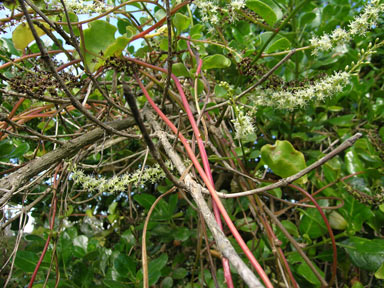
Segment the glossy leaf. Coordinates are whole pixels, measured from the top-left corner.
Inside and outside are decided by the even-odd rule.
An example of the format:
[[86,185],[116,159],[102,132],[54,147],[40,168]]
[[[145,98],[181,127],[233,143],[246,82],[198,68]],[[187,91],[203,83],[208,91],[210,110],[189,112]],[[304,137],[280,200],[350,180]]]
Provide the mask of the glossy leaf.
[[269,25],[274,25],[277,20],[277,16],[273,9],[268,5],[261,1],[257,0],[247,0],[246,2],[246,6],[257,14],[261,16]]
[[384,239],[369,239],[353,236],[342,242],[345,250],[350,257],[352,261],[356,266],[366,270],[374,272],[379,269],[384,262]]
[[226,57],[224,55],[218,54],[214,54],[216,55],[211,55],[204,58],[203,61],[203,69],[209,70],[207,69],[222,68],[226,68],[230,66],[231,65],[231,61]]
[[137,202],[143,207],[147,209],[151,209],[150,208],[155,201],[157,199],[152,195],[144,193],[140,194],[137,194],[133,197],[136,202]]
[[363,171],[364,170],[363,165],[356,152],[354,148],[352,148],[348,150],[348,151],[345,155],[345,160],[346,166],[348,173],[352,174]]
[[[295,174],[305,168],[306,168],[306,163],[303,154],[295,149],[289,141],[283,141],[277,140],[274,146],[269,144],[265,145],[261,148],[261,157],[264,162],[272,169],[273,173],[279,176],[284,178]],[[296,181],[301,184],[308,182],[307,181],[307,177],[306,175]]]

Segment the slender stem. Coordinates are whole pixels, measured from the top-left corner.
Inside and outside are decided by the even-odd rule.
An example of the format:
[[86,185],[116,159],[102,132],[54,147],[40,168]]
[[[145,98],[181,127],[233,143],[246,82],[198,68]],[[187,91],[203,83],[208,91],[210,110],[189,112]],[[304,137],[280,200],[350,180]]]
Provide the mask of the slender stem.
[[172,188],[163,194],[159,196],[156,200],[152,205],[149,210],[144,223],[142,237],[142,257],[143,277],[143,287],[145,288],[149,288],[148,266],[147,252],[146,245],[146,237],[148,224],[152,213],[159,201],[164,197],[172,193],[176,190],[176,187],[172,187]]
[[[266,286],[267,288],[272,288],[273,286],[268,277],[244,241],[236,228],[217,194],[215,189],[207,175],[194,154],[186,138],[179,132],[179,138],[183,144],[189,157],[198,171],[209,191],[213,200],[217,205],[219,210],[233,235],[240,246]],[[171,129],[175,133],[177,133],[177,129],[174,125],[162,111],[158,107],[151,98],[140,80],[138,83],[149,103],[156,112]],[[140,65],[142,65],[166,73],[165,69],[152,65],[136,59],[127,57],[126,59]],[[185,95],[178,79],[172,73],[172,78],[175,82],[177,88],[183,100],[183,104],[189,105],[186,99]],[[189,118],[194,118],[190,109],[186,109]],[[201,139],[198,130],[194,127],[196,137]],[[195,126],[194,121],[190,121],[192,125]],[[201,154],[205,152],[202,148]]]
[[331,288],[336,278],[337,268],[337,251],[336,244],[332,228],[331,227],[328,220],[323,211],[317,202],[313,197],[313,196],[306,191],[302,188],[298,186],[293,184],[289,184],[289,187],[291,187],[299,191],[312,201],[312,202],[316,207],[316,208],[319,212],[326,226],[332,243],[333,255],[332,272],[332,276],[329,285]]

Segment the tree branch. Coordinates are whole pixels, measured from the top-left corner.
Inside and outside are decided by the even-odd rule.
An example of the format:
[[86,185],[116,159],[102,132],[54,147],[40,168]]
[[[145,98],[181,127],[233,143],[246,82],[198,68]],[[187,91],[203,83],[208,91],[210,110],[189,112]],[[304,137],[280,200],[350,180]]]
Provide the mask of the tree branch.
[[[103,128],[97,128],[73,140],[69,140],[60,148],[50,152],[37,159],[33,160],[23,167],[0,180],[0,205],[1,205],[8,201],[16,190],[32,178],[52,165],[62,160],[73,156],[82,148],[93,143],[103,137],[105,132]],[[118,130],[123,130],[135,124],[134,119],[126,119],[124,120],[120,120],[107,123],[111,128]]]
[[[203,195],[201,193],[202,187],[197,182],[193,180],[190,174],[187,174],[184,179],[184,182],[191,194],[211,232],[215,240],[218,249],[230,262],[234,266],[241,277],[249,287],[264,287],[248,266],[243,261],[239,256],[225,235],[220,229],[212,213],[204,199]],[[166,133],[162,131],[161,126],[153,119],[155,119],[152,113],[147,110],[144,113],[146,118],[157,133],[161,143],[168,156],[173,163],[180,174],[182,175],[186,168],[183,163],[180,157],[173,148],[171,143],[168,141]]]

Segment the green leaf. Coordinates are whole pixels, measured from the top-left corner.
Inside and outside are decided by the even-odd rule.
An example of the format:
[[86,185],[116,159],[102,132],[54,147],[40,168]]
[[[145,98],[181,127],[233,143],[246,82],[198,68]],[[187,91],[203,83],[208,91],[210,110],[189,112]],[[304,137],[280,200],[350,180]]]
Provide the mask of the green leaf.
[[89,28],[83,31],[84,36],[80,46],[81,51],[84,51],[86,48],[86,52],[84,53],[85,61],[91,71],[94,71],[96,68],[96,64],[99,62],[98,59],[101,59],[101,56],[106,50],[115,40],[114,35],[117,29],[116,27],[109,23],[105,21],[101,20],[97,20],[88,24]]
[[188,28],[190,24],[190,18],[180,13],[176,13],[173,18],[172,21],[173,24],[176,28],[179,33]]
[[223,87],[219,85],[216,84],[214,90],[216,96],[221,98],[226,96],[227,94],[227,90]]
[[279,38],[281,39],[275,39],[268,45],[266,49],[266,53],[271,53],[276,51],[280,51],[289,49],[291,47],[291,43],[287,38],[283,37]]
[[160,287],[166,288],[170,288],[174,287],[173,283],[173,279],[172,278],[168,276],[169,277],[164,278],[161,283]]
[[309,13],[306,13],[300,16],[299,22],[301,27],[305,26],[305,25],[309,24],[316,18],[316,14],[312,12],[307,12]]
[[347,170],[350,174],[354,174],[354,173],[363,171],[364,170],[363,165],[360,160],[354,148],[350,148],[346,154],[345,155],[345,163]]
[[[269,144],[265,145],[261,148],[261,157],[264,162],[273,170],[273,173],[283,178],[288,177],[297,173],[306,167],[306,163],[303,154],[295,149],[290,142],[285,140],[283,141],[277,140],[274,146]],[[303,184],[307,182],[307,177],[306,175],[295,181],[300,184]]]
[[134,200],[140,204],[144,208],[149,210],[153,203],[155,202],[156,198],[152,195],[144,193],[140,194],[137,194],[133,196]]
[[328,122],[333,125],[337,126],[346,127],[350,127],[354,125],[352,121],[352,120],[355,116],[355,114],[347,114],[349,115],[345,115],[329,119]]
[[324,221],[321,216],[318,210],[314,208],[310,208],[305,210],[301,209],[300,210],[304,215],[301,219],[299,227],[300,234],[304,236],[305,234],[309,236],[312,240],[318,238],[327,233],[327,230]]
[[246,218],[242,218],[235,221],[236,224],[236,228],[237,226],[239,230],[247,232],[253,232],[257,230],[257,224],[251,219],[253,218],[248,217]]
[[15,264],[18,268],[25,272],[33,272],[39,259],[38,255],[35,253],[30,251],[20,250],[18,250],[16,255]]
[[74,238],[73,242],[74,250],[74,254],[78,257],[84,257],[87,252],[88,241],[88,237],[84,235],[81,235]]
[[114,267],[119,274],[130,279],[135,279],[136,271],[136,262],[133,258],[128,256],[124,254],[120,254],[114,259],[113,263]]
[[21,143],[20,143],[12,153],[12,158],[19,158],[23,156],[23,155],[29,151],[30,147],[31,146],[27,143],[25,142]]
[[177,269],[173,271],[172,275],[174,279],[184,279],[188,273],[186,269],[182,268],[177,268]]
[[161,276],[161,270],[166,264],[168,260],[168,258],[167,254],[163,253],[162,255],[155,259],[150,262],[149,261],[148,270],[149,284],[150,286],[156,284],[159,279]]
[[246,2],[246,6],[264,19],[269,25],[273,25],[275,24],[277,20],[277,16],[275,12],[270,6],[265,3],[261,1],[255,0],[247,0]]
[[180,76],[189,77],[190,75],[189,71],[187,69],[183,63],[176,63],[172,65],[172,71],[174,75],[178,77]]
[[11,144],[6,140],[0,142],[0,158],[3,157],[5,157],[11,154],[14,150],[15,149],[13,145]]
[[175,240],[186,241],[190,236],[192,232],[191,230],[185,227],[180,227],[179,229],[178,227],[174,234],[174,238]]
[[[31,42],[35,41],[35,39],[29,26],[26,22],[22,23],[16,27],[12,34],[12,38],[14,45],[15,48],[20,50],[24,50]],[[39,37],[40,36],[45,35],[45,32],[41,29],[35,25],[34,26],[34,27]],[[46,23],[41,22],[42,26],[43,24],[48,30],[50,26]]]
[[384,262],[375,273],[376,274],[374,274],[377,279],[384,279]]
[[365,205],[362,204],[352,196],[347,193],[344,197],[344,206],[337,211],[344,217],[348,224],[347,231],[353,233],[359,231],[361,231],[363,223],[371,218],[375,216],[371,209]]
[[336,211],[332,211],[329,215],[329,222],[332,229],[341,230],[345,230],[348,224],[343,216]]
[[122,52],[128,44],[130,39],[126,37],[118,37],[113,43],[107,47],[104,53],[104,58],[107,58],[113,56],[119,56],[123,53]]
[[[267,53],[271,53],[280,50],[286,50],[290,48],[291,46],[291,42],[286,38],[280,35],[276,35],[273,39],[267,46],[265,52]],[[261,44],[263,44],[267,42],[269,38],[273,35],[273,32],[264,32],[259,36],[260,38]]]
[[20,51],[15,48],[12,39],[4,38],[1,39],[4,41],[5,41],[8,47],[8,51],[13,55],[17,56],[21,56],[21,55]]
[[[298,274],[305,278],[305,279],[316,287],[320,287],[321,284],[319,280],[315,275],[307,263],[304,262],[300,264],[299,265],[297,269]],[[324,272],[319,269],[316,265],[316,264],[312,262],[318,272],[324,277]]]
[[120,282],[121,281],[117,281],[110,279],[104,279],[103,282],[104,283],[106,287],[111,288],[125,288],[127,287],[126,283]]
[[112,202],[108,207],[108,214],[115,214],[115,211],[118,204],[118,202]]
[[37,127],[41,130],[47,131],[53,127],[55,126],[55,122],[52,120],[51,119],[48,123],[47,125],[47,123],[43,121],[38,124]]
[[230,59],[229,59],[223,55],[219,54],[214,54],[216,55],[211,55],[204,58],[203,61],[203,69],[207,69],[205,70],[216,68],[226,68],[230,66],[231,64],[231,63]]
[[153,217],[154,219],[163,220],[167,220],[171,218],[172,216],[172,211],[170,211],[168,203],[163,199],[161,199],[157,204],[154,210]]
[[65,212],[65,216],[68,217],[72,214],[74,210],[74,206],[72,205],[68,205],[67,211]]
[[282,220],[281,223],[290,234],[294,237],[299,237],[299,233],[297,229],[297,226],[292,222],[288,220]]
[[384,239],[369,239],[358,237],[350,237],[350,238],[342,242],[344,248],[354,264],[358,267],[371,272],[377,271],[382,265],[384,262]]
[[160,41],[159,48],[164,51],[168,51],[168,38],[162,38]]

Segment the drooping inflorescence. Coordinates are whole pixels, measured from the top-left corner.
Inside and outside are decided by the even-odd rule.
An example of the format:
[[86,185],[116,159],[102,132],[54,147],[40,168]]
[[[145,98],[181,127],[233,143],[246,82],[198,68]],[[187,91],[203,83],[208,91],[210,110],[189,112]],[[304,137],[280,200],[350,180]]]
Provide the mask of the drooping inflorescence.
[[379,0],[373,0],[363,8],[363,12],[353,19],[348,25],[348,29],[344,29],[339,27],[334,30],[331,34],[324,34],[320,37],[316,36],[309,40],[311,44],[314,48],[312,54],[317,54],[320,52],[325,52],[330,50],[338,46],[344,45],[348,43],[352,38],[358,35],[364,35],[368,30],[376,25],[379,17],[380,13],[384,12],[384,4],[381,4]]

